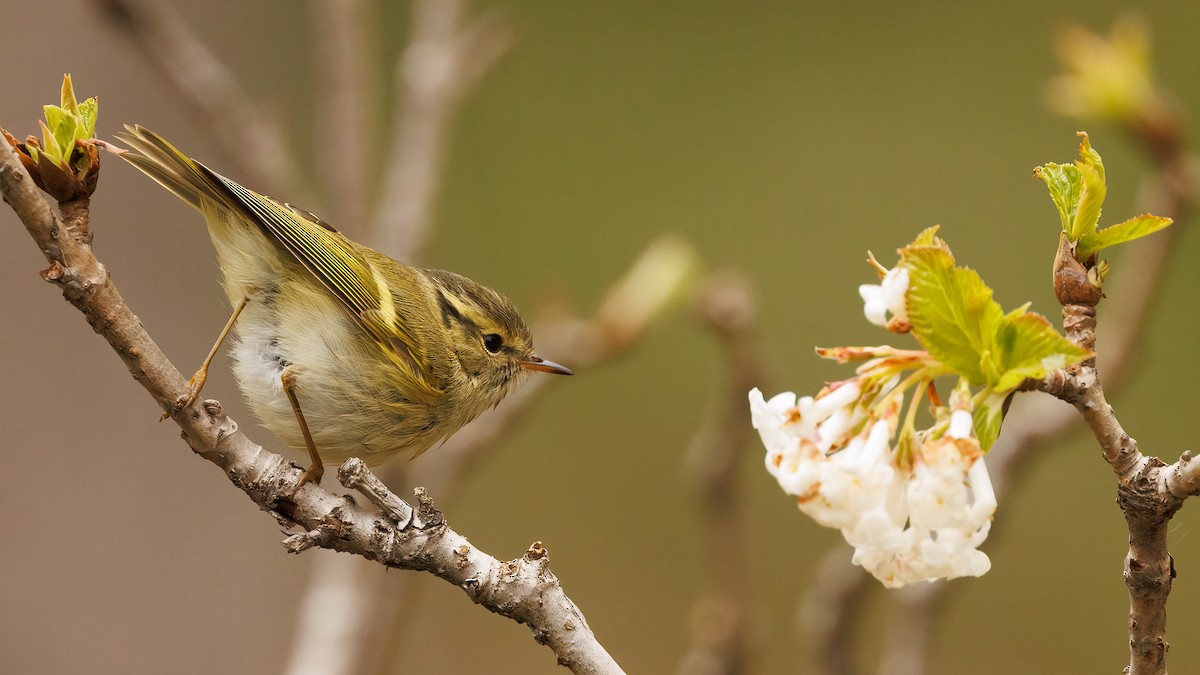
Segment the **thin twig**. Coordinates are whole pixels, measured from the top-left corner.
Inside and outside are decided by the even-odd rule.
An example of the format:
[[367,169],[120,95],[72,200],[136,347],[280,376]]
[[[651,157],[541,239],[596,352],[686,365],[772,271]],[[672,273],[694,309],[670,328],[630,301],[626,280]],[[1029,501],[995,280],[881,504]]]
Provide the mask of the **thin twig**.
[[[414,516],[405,518],[397,500],[370,480],[360,460],[349,460],[338,474],[344,485],[365,491],[379,509],[366,509],[349,497],[339,496],[311,483],[296,488],[303,469],[253,443],[224,412],[219,403],[212,400],[186,402],[189,388],[185,379],[168,360],[121,297],[106,269],[94,256],[87,238],[74,236],[82,229],[69,227],[49,208],[10,146],[0,142],[0,192],[20,218],[51,265],[42,276],[62,289],[65,297],[83,313],[93,328],[109,342],[135,378],[182,429],[186,441],[195,453],[220,467],[232,483],[283,525],[302,529],[284,542],[294,553],[316,546],[359,555],[390,567],[427,571],[461,588],[474,602],[531,627],[537,640],[554,650],[559,662],[576,673],[622,673],[621,669],[597,641],[580,612],[548,568],[548,555],[540,543],[536,543],[520,558],[504,563],[482,552],[448,527],[427,499],[421,499]],[[71,217],[85,221],[88,213],[75,209]]]
[[[1089,360],[1076,369],[1055,372],[1039,383],[1038,388],[1073,404],[1091,429],[1118,481],[1118,501],[1126,518],[1129,531],[1129,549],[1125,562],[1125,581],[1130,595],[1129,630],[1130,662],[1127,671],[1133,675],[1165,675],[1168,645],[1166,639],[1166,603],[1175,573],[1167,545],[1167,528],[1172,517],[1189,494],[1179,495],[1168,488],[1168,477],[1186,469],[1191,455],[1185,455],[1175,467],[1168,467],[1156,458],[1142,454],[1136,441],[1125,432],[1107,401],[1094,363]],[[1064,325],[1070,341],[1095,351],[1095,307],[1068,304],[1063,307]]]
[[145,0],[93,0],[93,4],[120,29],[125,33],[153,66],[157,67],[183,98],[186,108],[196,110],[237,169],[240,180],[268,193],[283,194],[286,187],[295,187],[294,160],[278,125],[264,114],[240,84],[234,74],[202,40],[195,35],[170,4]]

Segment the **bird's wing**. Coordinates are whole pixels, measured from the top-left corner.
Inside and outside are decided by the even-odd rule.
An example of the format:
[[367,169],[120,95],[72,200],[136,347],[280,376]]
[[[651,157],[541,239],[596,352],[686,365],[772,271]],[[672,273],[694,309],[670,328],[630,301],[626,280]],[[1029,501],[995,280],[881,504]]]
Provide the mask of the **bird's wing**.
[[395,362],[412,386],[406,388],[420,400],[440,393],[433,383],[427,355],[401,313],[397,311],[392,290],[381,270],[357,251],[349,240],[312,214],[248,189],[186,156],[160,136],[140,126],[126,128],[128,132],[119,136],[141,154],[127,153],[121,156],[192,206],[202,211],[202,197],[226,205],[245,216],[271,238],[279,243],[349,310]]

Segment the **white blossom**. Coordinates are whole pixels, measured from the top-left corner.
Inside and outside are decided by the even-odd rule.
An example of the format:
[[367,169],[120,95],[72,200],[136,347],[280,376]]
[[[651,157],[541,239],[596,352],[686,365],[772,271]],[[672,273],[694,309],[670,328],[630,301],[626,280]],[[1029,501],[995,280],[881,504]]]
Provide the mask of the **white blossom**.
[[837,528],[850,527],[859,521],[865,513],[883,506],[890,488],[896,481],[897,473],[889,459],[889,424],[881,420],[850,441],[848,445],[819,464],[819,490],[809,495],[799,496],[798,507],[821,525]]
[[[911,474],[906,476],[903,504],[890,514],[893,529],[888,530],[880,520],[860,523],[857,529],[843,533],[856,548],[854,563],[862,565],[888,587],[897,587],[926,580],[982,575],[990,569],[990,559],[977,549],[987,537],[996,505],[995,497],[977,440],[965,435],[970,429],[970,414],[966,410],[952,414],[950,434],[922,445]],[[907,523],[901,531],[901,514],[907,514]]]
[[855,550],[853,562],[864,567],[887,587],[898,587],[928,580],[982,575],[990,569],[990,559],[978,549],[989,533],[996,500],[977,439],[972,436],[972,416],[966,409],[952,412],[947,432],[939,438],[923,441],[903,470],[897,464],[892,442],[894,414],[864,425],[870,412],[861,402],[861,388],[852,380],[826,390],[817,398],[780,394],[767,401],[757,389],[750,392],[752,419],[767,449],[766,467],[788,494],[794,495],[800,509],[823,526],[838,528]]
[[970,438],[973,428],[973,420],[969,411],[961,409],[954,411],[951,415],[949,427],[947,433],[951,438],[960,439]]
[[[907,269],[899,266],[888,271],[879,284],[864,284],[859,286],[859,292],[864,302],[864,313],[868,321],[876,325],[887,328],[909,326],[906,308],[906,294],[909,282]],[[892,319],[887,318],[890,312]]]

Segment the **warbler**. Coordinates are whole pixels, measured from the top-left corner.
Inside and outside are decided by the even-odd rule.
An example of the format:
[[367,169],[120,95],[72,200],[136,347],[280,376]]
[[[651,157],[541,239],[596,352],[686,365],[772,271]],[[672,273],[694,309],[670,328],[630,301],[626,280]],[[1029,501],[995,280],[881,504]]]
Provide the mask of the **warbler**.
[[509,299],[492,289],[452,272],[410,267],[349,239],[311,213],[238,185],[182,153],[160,136],[138,125],[117,135],[133,149],[119,155],[203,215],[223,272],[225,293],[235,310],[203,364],[190,381],[189,394],[176,409],[196,399],[205,383],[209,364],[232,329],[233,373],[250,408],[263,425],[292,447],[307,450],[311,463],[299,482],[320,482],[325,462],[338,463],[355,456],[372,465],[394,456],[414,458],[497,403],[531,371],[571,375],[570,369],[534,355],[531,332]]

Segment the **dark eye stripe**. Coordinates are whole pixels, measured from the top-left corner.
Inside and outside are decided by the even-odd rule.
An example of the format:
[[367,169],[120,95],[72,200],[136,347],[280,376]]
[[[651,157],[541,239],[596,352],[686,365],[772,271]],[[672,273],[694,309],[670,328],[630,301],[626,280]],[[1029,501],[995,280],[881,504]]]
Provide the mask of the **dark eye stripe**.
[[450,328],[452,320],[461,324],[464,323],[464,318],[455,306],[448,300],[443,292],[437,289],[438,302],[443,322],[446,328]]

